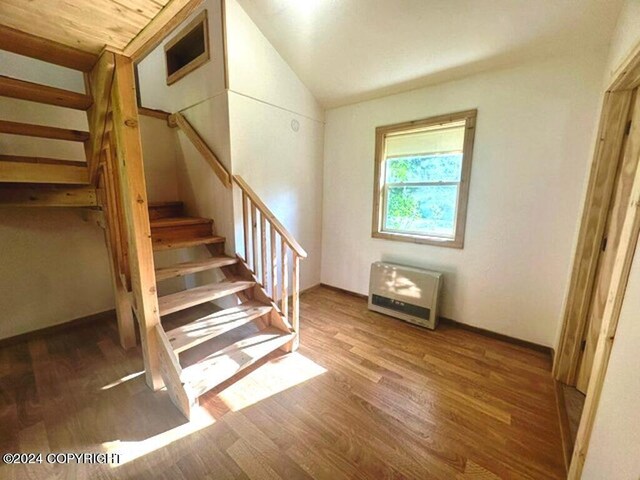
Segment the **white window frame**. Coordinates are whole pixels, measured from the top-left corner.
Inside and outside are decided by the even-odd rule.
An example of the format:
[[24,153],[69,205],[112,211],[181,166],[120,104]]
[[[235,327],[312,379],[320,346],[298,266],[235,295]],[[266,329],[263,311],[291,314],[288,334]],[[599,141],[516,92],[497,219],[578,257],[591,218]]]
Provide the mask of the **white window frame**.
[[[474,137],[477,114],[477,109],[414,121],[384,126],[376,128],[376,141],[374,189],[374,199],[372,237],[376,238],[449,247],[462,249],[464,245],[465,230]],[[445,129],[448,123],[457,123],[465,121],[465,131],[462,152],[462,157],[461,177],[459,182],[452,181],[440,182],[412,182],[386,183],[386,140],[388,135],[418,130],[422,128],[442,125]],[[457,186],[457,198],[455,212],[454,236],[432,234],[426,235],[422,232],[388,229],[385,224],[388,205],[387,201],[389,187],[446,186],[453,185]],[[459,149],[448,152],[433,152],[432,154],[460,153]]]

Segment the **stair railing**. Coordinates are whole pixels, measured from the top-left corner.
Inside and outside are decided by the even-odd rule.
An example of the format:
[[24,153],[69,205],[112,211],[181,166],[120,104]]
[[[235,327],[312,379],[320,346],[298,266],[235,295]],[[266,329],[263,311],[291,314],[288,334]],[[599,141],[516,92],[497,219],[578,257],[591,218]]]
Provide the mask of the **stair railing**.
[[[280,312],[285,318],[289,318],[289,270],[291,270],[291,324],[294,332],[299,333],[299,291],[300,259],[307,258],[307,253],[244,180],[241,176],[230,174],[201,136],[180,112],[169,115],[167,124],[173,128],[178,127],[207,161],[224,186],[228,188],[232,186],[232,178],[242,191],[242,204],[244,235],[244,262],[261,284],[267,294],[276,302],[280,299]],[[289,256],[291,260],[291,268],[289,264]]]
[[170,128],[179,128],[191,142],[198,151],[209,164],[218,178],[226,188],[231,188],[231,176],[225,167],[205,141],[190,123],[181,113],[179,112],[169,115],[167,123]]
[[307,258],[307,253],[258,196],[249,186],[241,176],[234,174],[233,179],[242,192],[242,205],[244,240],[244,261],[261,283],[264,289],[276,303],[280,298],[280,309],[285,318],[289,318],[289,257],[291,257],[291,324],[294,332],[299,333],[299,295],[300,259]]

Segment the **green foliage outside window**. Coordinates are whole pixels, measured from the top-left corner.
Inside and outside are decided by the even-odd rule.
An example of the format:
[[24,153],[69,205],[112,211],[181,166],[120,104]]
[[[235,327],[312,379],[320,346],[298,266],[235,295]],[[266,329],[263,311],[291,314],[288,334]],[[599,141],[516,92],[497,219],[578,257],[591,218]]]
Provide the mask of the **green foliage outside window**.
[[[449,236],[454,234],[458,187],[461,171],[462,153],[453,154],[404,157],[387,160],[386,181],[391,184],[387,191],[387,207],[385,225],[387,229],[437,235]],[[435,183],[430,185],[422,185],[402,186],[406,182]],[[436,182],[449,182],[454,184],[440,185]]]

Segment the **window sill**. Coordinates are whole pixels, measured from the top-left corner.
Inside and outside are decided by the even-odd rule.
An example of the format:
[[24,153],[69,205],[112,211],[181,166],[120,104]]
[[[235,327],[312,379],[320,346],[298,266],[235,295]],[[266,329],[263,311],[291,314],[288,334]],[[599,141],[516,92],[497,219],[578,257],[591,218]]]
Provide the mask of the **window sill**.
[[463,249],[464,245],[464,242],[462,238],[450,239],[442,239],[435,237],[420,236],[408,234],[372,231],[372,237],[375,238],[404,242],[409,243],[423,244],[427,245],[445,247],[450,248]]

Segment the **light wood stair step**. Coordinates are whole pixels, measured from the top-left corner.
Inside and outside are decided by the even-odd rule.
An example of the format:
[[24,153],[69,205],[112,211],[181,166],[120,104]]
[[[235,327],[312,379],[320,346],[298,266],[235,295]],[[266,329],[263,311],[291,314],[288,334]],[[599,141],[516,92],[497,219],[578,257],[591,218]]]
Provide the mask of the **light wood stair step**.
[[216,236],[212,236],[187,238],[181,239],[176,239],[158,240],[152,239],[154,251],[159,251],[171,249],[187,248],[202,245],[225,243],[225,237]]
[[67,186],[43,184],[25,184],[14,183],[10,184],[4,184],[0,190],[0,206],[43,207],[98,207],[97,200],[96,190],[93,185],[72,186]]
[[170,278],[182,276],[221,267],[236,264],[239,259],[227,256],[215,256],[210,258],[206,258],[202,260],[182,263],[166,267],[156,269],[156,280],[159,281]]
[[42,125],[30,124],[0,120],[0,133],[28,136],[61,140],[84,142],[90,139],[89,132],[54,127]]
[[284,332],[273,327],[267,327],[266,329],[259,331],[220,350],[212,353],[196,363],[187,367],[182,370],[181,379],[190,398],[194,399],[198,397],[217,386],[284,345],[293,339],[295,334]]
[[0,161],[16,162],[41,164],[56,165],[79,166],[87,166],[86,160],[66,160],[54,158],[41,157],[29,156],[24,156],[12,155],[0,154]]
[[74,109],[87,111],[93,103],[91,96],[84,94],[53,87],[35,83],[0,75],[0,96],[3,96]]
[[152,239],[156,242],[166,242],[185,239],[208,237],[213,235],[213,219],[194,217],[184,217],[171,217],[156,219],[150,222]]
[[151,228],[156,228],[177,227],[197,225],[206,224],[212,224],[212,219],[203,218],[197,217],[188,217],[180,216],[178,217],[167,217],[156,219],[150,220]]
[[209,284],[197,287],[165,296],[159,297],[158,301],[161,316],[176,312],[193,306],[217,299],[246,290],[255,286],[255,282],[251,281],[237,280],[231,280],[222,282]]
[[150,220],[156,220],[162,218],[175,217],[179,217],[183,215],[184,207],[183,202],[179,201],[169,201],[167,202],[154,202],[149,204],[149,214]]
[[179,353],[248,323],[255,319],[267,314],[273,309],[270,305],[266,305],[256,301],[250,301],[237,306],[222,310],[206,316],[167,332],[166,334],[175,353]]
[[64,184],[89,185],[89,173],[86,165],[75,166],[37,163],[0,161],[0,182],[17,183],[36,183],[59,184]]

